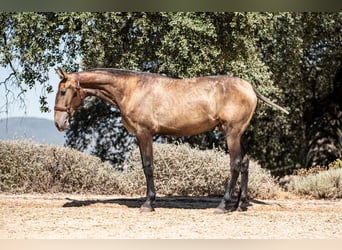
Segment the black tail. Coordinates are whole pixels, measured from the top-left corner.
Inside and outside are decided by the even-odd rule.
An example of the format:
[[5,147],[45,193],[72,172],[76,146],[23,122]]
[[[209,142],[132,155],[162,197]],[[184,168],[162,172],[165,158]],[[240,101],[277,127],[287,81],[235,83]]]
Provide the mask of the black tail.
[[263,101],[269,105],[274,107],[286,113],[286,114],[290,114],[289,113],[287,110],[280,106],[276,104],[267,98],[268,97],[263,96],[253,85],[253,89],[256,95],[259,99]]

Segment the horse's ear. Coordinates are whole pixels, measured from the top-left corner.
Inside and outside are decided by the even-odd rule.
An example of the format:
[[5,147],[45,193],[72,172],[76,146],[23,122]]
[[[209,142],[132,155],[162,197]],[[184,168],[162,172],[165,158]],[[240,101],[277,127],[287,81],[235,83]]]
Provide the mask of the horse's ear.
[[56,72],[60,78],[62,80],[66,78],[66,74],[61,68],[57,68],[56,71]]

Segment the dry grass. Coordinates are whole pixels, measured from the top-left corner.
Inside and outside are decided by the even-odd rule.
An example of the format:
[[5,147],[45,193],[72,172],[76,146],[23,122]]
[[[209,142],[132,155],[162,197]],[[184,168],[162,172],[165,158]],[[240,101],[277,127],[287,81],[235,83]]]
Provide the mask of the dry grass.
[[322,198],[327,199],[331,199],[342,198],[342,159],[338,159],[327,166],[317,166],[307,169],[300,169],[296,171],[296,175],[288,176],[283,179],[284,188],[288,191],[298,195],[306,196],[311,198],[320,199]]
[[292,176],[286,186],[289,191],[301,195],[303,195],[318,199],[325,198],[334,199],[338,198],[342,198],[342,161],[339,159],[334,162],[330,164],[326,167],[322,167],[318,166],[307,170],[302,169],[298,171],[298,175]]
[[66,192],[81,193],[86,192],[105,193],[109,193],[117,189],[116,172],[112,167],[106,164],[102,163],[100,159],[89,155],[83,154],[73,149],[55,146],[42,145],[27,141],[0,141],[0,191],[5,192],[19,193],[36,192],[40,193],[49,192]]
[[[28,141],[0,141],[0,191],[12,193],[28,193],[35,192],[39,193],[54,192],[109,194],[132,195],[145,195],[146,189],[145,178],[141,167],[140,154],[136,148],[126,165],[126,171],[119,172],[96,157],[81,153],[69,148],[38,144]],[[210,195],[215,196],[223,194],[229,175],[229,156],[220,150],[209,150],[203,151],[192,148],[187,145],[154,144],[154,172],[157,195]],[[340,160],[329,166],[329,171],[320,171],[300,176],[291,176],[286,184],[288,191],[298,194],[319,198],[342,198],[342,172]],[[257,163],[250,161],[249,187],[249,194],[250,198],[268,199],[276,197],[280,190],[278,183],[267,170],[262,169]]]
[[319,173],[306,176],[294,176],[288,184],[287,187],[289,191],[298,194],[308,196],[319,199],[322,198],[328,198],[333,199],[338,198],[342,198],[342,169],[331,169],[333,170],[323,171],[319,172]]
[[[230,173],[229,160],[229,156],[223,152],[218,150],[199,150],[184,144],[175,145],[171,144],[154,144],[154,157],[155,179],[157,193],[161,193],[165,195],[223,195]],[[250,164],[249,189],[249,196],[256,198],[265,199],[275,197],[280,188],[271,176],[269,172],[263,169],[252,160]],[[143,194],[145,193],[145,179],[141,170],[140,155],[138,149],[135,149],[127,165],[128,172],[125,180],[130,188],[129,190]]]

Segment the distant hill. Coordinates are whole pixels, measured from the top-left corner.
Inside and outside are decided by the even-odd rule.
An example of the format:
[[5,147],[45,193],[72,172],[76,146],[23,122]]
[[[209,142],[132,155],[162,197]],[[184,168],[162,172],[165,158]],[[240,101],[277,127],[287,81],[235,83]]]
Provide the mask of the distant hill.
[[19,139],[30,139],[36,142],[40,143],[58,145],[63,145],[65,141],[64,137],[65,133],[58,132],[52,120],[42,118],[22,117],[15,117],[9,118],[0,119],[0,139],[6,140]]

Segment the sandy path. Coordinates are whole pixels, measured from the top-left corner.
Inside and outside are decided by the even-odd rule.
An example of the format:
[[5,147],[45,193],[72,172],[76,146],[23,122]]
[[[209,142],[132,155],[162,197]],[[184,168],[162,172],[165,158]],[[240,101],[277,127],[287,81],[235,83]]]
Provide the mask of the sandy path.
[[60,194],[28,195],[12,195],[0,194],[0,238],[4,239],[43,238],[63,239],[76,238],[97,238],[104,239],[113,238],[136,239],[146,238],[159,239],[173,238],[192,239],[198,238],[221,239],[251,238],[266,239],[275,239],[284,238],[289,239],[306,238],[310,239],[317,238],[335,239],[342,238],[342,200],[333,201],[315,200],[282,200],[252,201],[247,212],[234,212],[221,215],[214,215],[213,212],[220,199],[215,197],[175,197],[159,198],[156,204],[156,212],[141,214],[138,208],[143,200],[139,198],[105,196]]

